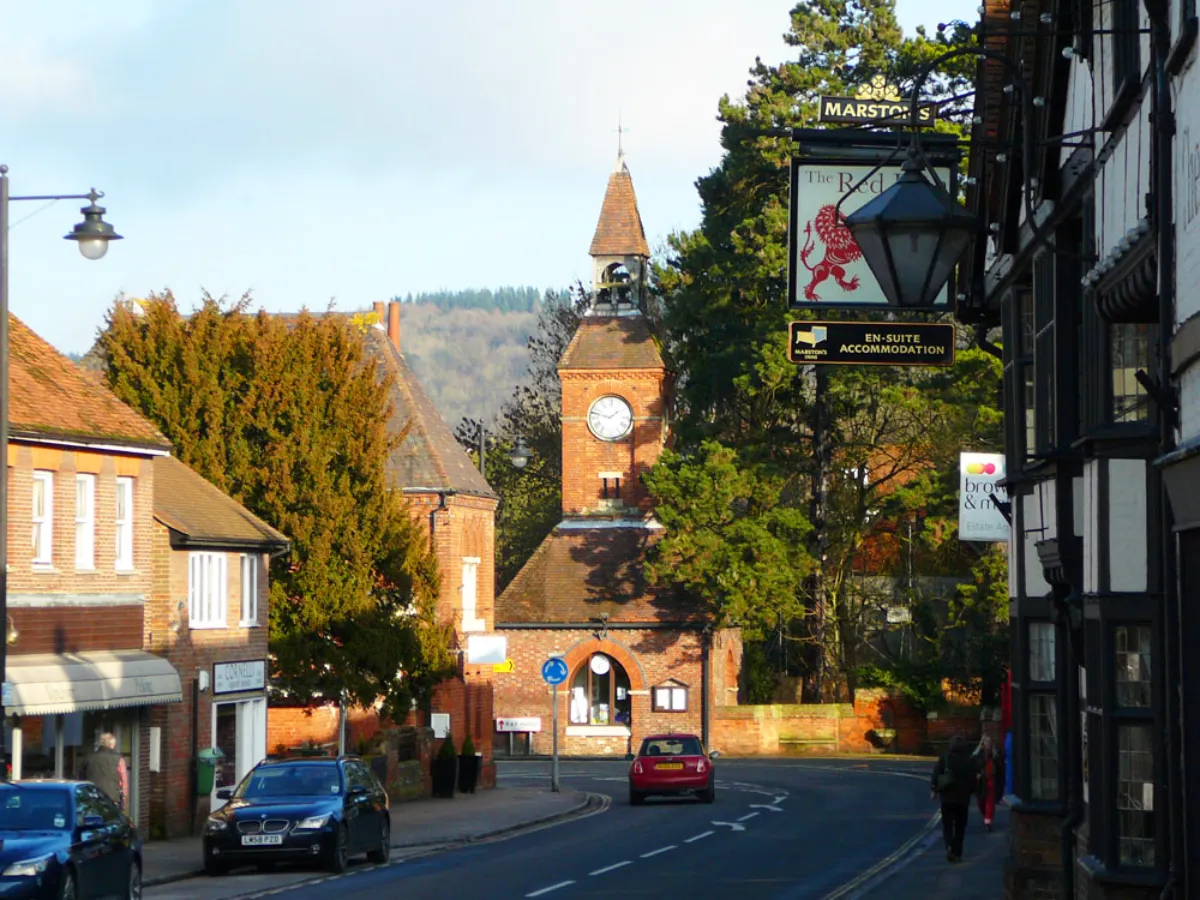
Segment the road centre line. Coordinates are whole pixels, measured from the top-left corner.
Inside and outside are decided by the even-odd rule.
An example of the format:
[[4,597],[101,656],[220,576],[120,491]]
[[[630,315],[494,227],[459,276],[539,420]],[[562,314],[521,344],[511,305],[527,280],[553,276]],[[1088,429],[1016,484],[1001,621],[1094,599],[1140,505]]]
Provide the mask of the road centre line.
[[588,874],[591,876],[599,876],[631,864],[631,861],[626,860],[593,871]]
[[570,885],[574,884],[575,880],[567,880],[530,893],[526,894],[526,898],[535,898]]
[[739,818],[737,821],[742,822],[746,821],[760,814],[756,811],[747,814]]
[[684,844],[689,844],[710,836],[714,834],[713,830],[709,830],[684,840]]
[[677,845],[670,845],[642,854],[640,858],[646,859],[677,848]]

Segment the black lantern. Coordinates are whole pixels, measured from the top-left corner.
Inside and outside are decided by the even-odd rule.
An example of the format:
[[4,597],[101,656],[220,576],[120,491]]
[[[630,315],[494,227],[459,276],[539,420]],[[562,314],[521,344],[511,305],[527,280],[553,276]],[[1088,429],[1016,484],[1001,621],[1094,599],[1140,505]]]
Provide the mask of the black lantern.
[[81,254],[89,260],[98,260],[106,254],[109,242],[123,239],[121,235],[115,233],[113,226],[102,219],[106,209],[97,205],[96,201],[103,195],[93,189],[88,196],[90,202],[89,206],[80,209],[84,216],[84,221],[74,226],[73,232],[65,236],[65,239],[76,241]]
[[924,174],[915,149],[910,149],[900,177],[894,185],[845,218],[846,223],[890,305],[915,309],[931,308],[978,229],[977,220],[943,188],[930,182]]
[[522,438],[518,437],[516,445],[509,453],[508,458],[511,464],[518,469],[523,469],[529,461],[532,454]]

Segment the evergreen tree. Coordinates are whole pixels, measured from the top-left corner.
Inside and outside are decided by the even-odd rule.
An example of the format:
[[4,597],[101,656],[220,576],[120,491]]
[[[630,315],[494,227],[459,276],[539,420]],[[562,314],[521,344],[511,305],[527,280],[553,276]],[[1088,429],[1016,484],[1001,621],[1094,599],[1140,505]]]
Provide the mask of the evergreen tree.
[[108,383],[115,393],[154,422],[172,443],[179,458],[291,538],[292,556],[271,562],[270,639],[274,683],[301,701],[345,695],[353,702],[372,704],[382,696],[386,712],[403,718],[414,699],[423,700],[451,663],[446,629],[435,620],[438,568],[402,497],[388,488],[385,464],[394,444],[388,432],[387,386],[364,359],[361,325],[339,315],[283,317],[248,313],[249,299],[226,305],[206,295],[200,309],[184,317],[170,292],[134,304],[116,304],[99,339]]

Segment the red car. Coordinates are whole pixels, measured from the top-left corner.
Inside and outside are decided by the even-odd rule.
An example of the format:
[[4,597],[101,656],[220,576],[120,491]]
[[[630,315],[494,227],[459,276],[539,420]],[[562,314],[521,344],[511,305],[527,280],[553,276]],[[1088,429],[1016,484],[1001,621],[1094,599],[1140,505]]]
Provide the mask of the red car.
[[713,762],[720,754],[716,750],[707,755],[699,737],[687,734],[667,734],[646,737],[631,766],[629,776],[630,805],[641,805],[648,795],[694,794],[705,803],[712,803],[715,798],[715,776]]

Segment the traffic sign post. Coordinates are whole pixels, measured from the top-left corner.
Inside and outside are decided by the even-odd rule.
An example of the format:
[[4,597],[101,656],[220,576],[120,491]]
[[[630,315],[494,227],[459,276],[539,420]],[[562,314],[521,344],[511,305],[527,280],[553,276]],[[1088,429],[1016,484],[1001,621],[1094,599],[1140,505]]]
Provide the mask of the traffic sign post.
[[559,792],[558,721],[559,695],[558,686],[567,680],[569,671],[565,661],[561,658],[561,654],[552,654],[545,662],[542,667],[542,675],[545,682],[552,686],[552,749],[551,788],[552,792]]

